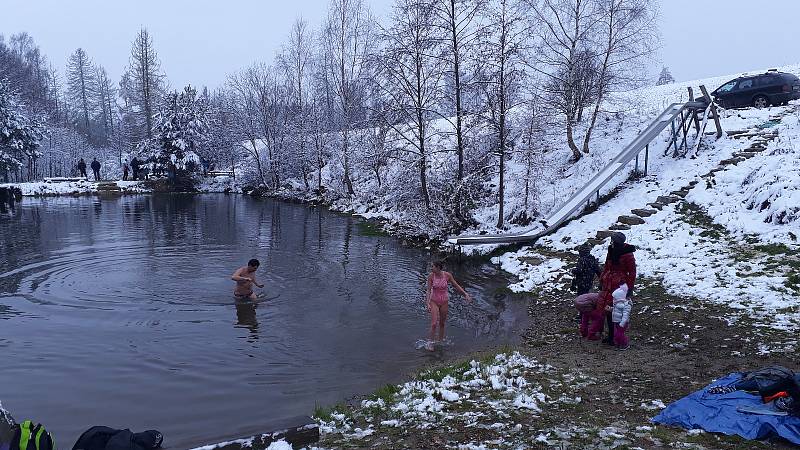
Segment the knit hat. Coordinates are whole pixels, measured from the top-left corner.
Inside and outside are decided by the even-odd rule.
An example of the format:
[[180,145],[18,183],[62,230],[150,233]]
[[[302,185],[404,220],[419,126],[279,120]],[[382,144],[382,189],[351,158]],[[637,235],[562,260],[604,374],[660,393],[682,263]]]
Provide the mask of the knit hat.
[[590,253],[591,249],[591,248],[588,243],[584,243],[578,247],[578,251],[579,255],[586,255]]
[[611,239],[612,243],[619,245],[623,244],[626,240],[626,236],[623,233],[619,232],[615,232],[611,234]]

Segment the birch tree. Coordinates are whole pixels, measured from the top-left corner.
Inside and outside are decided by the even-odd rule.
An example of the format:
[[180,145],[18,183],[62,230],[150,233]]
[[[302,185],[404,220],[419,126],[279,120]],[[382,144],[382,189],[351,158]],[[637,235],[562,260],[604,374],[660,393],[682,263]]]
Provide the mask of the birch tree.
[[593,59],[594,55],[591,51],[593,34],[598,18],[594,0],[528,0],[534,14],[532,18],[538,25],[536,35],[539,45],[533,70],[544,76],[546,80],[543,86],[545,98],[553,108],[564,115],[567,142],[576,162],[582,157],[582,152],[575,142],[574,127],[580,111],[590,104],[593,89],[587,89],[586,77],[592,75]]
[[520,103],[520,85],[525,75],[522,66],[524,45],[530,28],[525,20],[526,14],[525,5],[515,0],[495,0],[486,11],[487,28],[490,32],[483,41],[481,54],[483,77],[482,82],[487,103],[486,121],[492,131],[490,146],[491,150],[498,158],[498,211],[497,228],[503,228],[505,219],[505,164],[510,152],[516,134],[509,120],[509,111]]
[[648,0],[596,0],[598,19],[597,28],[598,33],[597,40],[598,59],[595,91],[596,93],[595,104],[590,122],[584,137],[583,152],[589,154],[589,143],[602,104],[611,89],[631,86],[638,81],[636,75],[642,59],[652,54],[654,47],[655,29],[656,31],[654,5]]
[[383,91],[388,98],[387,106],[393,119],[388,124],[403,143],[404,152],[412,156],[412,161],[418,170],[421,198],[426,208],[430,208],[430,198],[427,175],[431,149],[428,142],[431,135],[437,132],[429,126],[430,119],[438,117],[437,107],[441,100],[443,72],[437,56],[439,43],[431,18],[434,12],[433,3],[427,0],[397,0],[392,27],[383,34],[383,38],[386,42],[386,48],[379,59]]
[[348,195],[354,195],[351,162],[351,136],[354,125],[357,120],[358,99],[364,88],[367,77],[367,59],[368,49],[374,45],[372,19],[362,0],[332,0],[322,38],[323,52],[326,67],[335,102],[334,120],[336,120],[341,136],[340,150],[343,169],[343,183]]
[[480,36],[481,28],[476,25],[480,10],[486,7],[485,0],[433,0],[436,24],[440,29],[444,43],[443,47],[442,58],[449,68],[447,72],[452,84],[452,95],[448,99],[452,104],[454,116],[454,131],[456,139],[456,151],[458,158],[457,179],[462,180],[464,176],[465,142],[463,93],[469,83],[464,81],[465,60],[474,54],[476,40]]
[[289,109],[291,128],[298,166],[301,173],[306,190],[310,189],[308,181],[310,156],[307,151],[307,114],[308,78],[313,55],[311,46],[313,37],[305,21],[298,18],[293,25],[289,37],[289,42],[283,53],[282,62],[289,87],[290,104]]

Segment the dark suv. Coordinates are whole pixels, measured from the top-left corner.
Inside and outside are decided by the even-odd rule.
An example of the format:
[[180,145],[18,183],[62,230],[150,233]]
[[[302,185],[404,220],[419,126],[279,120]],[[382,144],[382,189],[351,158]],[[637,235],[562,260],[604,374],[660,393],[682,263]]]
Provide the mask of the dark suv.
[[791,100],[800,99],[800,78],[791,74],[771,70],[763,74],[739,77],[724,84],[711,93],[717,103],[726,108],[750,107],[762,108],[772,105],[784,105]]

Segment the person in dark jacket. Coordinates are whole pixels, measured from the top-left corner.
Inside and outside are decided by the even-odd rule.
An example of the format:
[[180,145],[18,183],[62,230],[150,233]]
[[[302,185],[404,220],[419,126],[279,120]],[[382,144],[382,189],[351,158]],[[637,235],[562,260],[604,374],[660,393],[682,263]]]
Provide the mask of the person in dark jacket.
[[134,157],[131,161],[130,165],[132,170],[132,177],[133,181],[138,180],[140,164],[138,158]]
[[123,181],[127,181],[128,180],[129,170],[129,166],[127,160],[123,163]]
[[632,298],[636,277],[636,263],[634,255],[636,248],[632,245],[625,243],[627,237],[622,233],[616,232],[611,235],[611,243],[609,247],[603,271],[600,278],[602,291],[597,307],[605,312],[608,335],[602,342],[613,346],[613,325],[611,311],[613,303],[612,292],[624,282],[628,286],[627,298]]
[[97,158],[93,158],[93,162],[91,163],[91,167],[93,171],[94,175],[95,181],[99,181],[100,179],[100,172],[101,164],[95,159]]
[[600,276],[602,272],[599,263],[595,257],[590,254],[590,245],[584,244],[579,247],[579,257],[575,268],[572,269],[573,281],[572,279],[571,288],[576,291],[577,295],[585,294],[589,292],[596,276]]
[[80,175],[83,178],[88,178],[87,171],[86,173],[87,166],[83,158],[80,158],[80,159],[77,165],[78,169],[79,169]]

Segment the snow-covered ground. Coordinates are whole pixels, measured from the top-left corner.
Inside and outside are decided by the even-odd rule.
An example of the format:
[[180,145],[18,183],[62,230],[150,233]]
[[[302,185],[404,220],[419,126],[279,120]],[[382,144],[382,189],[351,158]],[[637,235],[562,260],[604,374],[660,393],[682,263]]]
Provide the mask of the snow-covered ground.
[[[4,184],[0,183],[0,187],[7,186],[19,187],[23,196],[48,196],[81,195],[93,194],[99,191],[98,186],[104,183],[113,183],[120,188],[120,192],[127,194],[136,194],[153,192],[144,181],[103,180],[100,183],[88,180],[80,180],[76,181],[44,181]],[[201,178],[195,187],[199,192],[208,193],[241,192],[241,183],[231,177],[224,176]]]
[[[323,435],[330,435],[329,440],[340,439],[344,442],[360,442],[374,434],[397,428],[405,430],[422,430],[474,428],[490,431],[494,436],[491,442],[459,442],[458,448],[469,449],[492,448],[523,448],[528,436],[528,426],[539,417],[548,414],[548,408],[561,404],[575,405],[582,402],[582,398],[563,395],[553,396],[549,394],[557,386],[567,386],[587,382],[580,374],[564,373],[517,352],[499,354],[487,361],[472,360],[468,364],[449,369],[447,373],[432,372],[421,376],[416,380],[396,386],[379,396],[362,401],[356,416],[348,416],[345,411],[332,411],[327,418],[319,418]],[[434,448],[444,443],[430,443]]]
[[[60,181],[46,182],[48,181],[2,184],[0,186],[14,186],[20,188],[24,196],[44,196],[75,195],[90,194],[98,191],[98,182],[83,180],[77,181]],[[110,181],[115,183],[123,192],[130,193],[141,193],[149,191],[138,181]]]
[[[763,326],[781,329],[800,329],[800,296],[797,275],[800,264],[800,165],[800,104],[793,102],[787,107],[722,111],[721,120],[724,131],[751,130],[755,133],[779,133],[777,138],[765,144],[766,148],[749,158],[717,167],[719,163],[766,140],[758,136],[740,140],[725,136],[715,141],[711,136],[696,158],[673,158],[662,153],[667,144],[650,152],[649,175],[641,180],[623,183],[614,197],[595,211],[572,221],[552,235],[537,242],[548,253],[570,251],[615,224],[621,215],[631,215],[631,209],[648,208],[647,204],[682,188],[690,188],[685,199],[669,205],[624,232],[629,242],[638,247],[636,254],[639,275],[660,280],[670,294],[726,305],[732,308],[731,321],[747,316]],[[505,270],[518,275],[521,281],[511,289],[533,291],[545,288],[550,281],[566,275],[569,268],[557,257],[543,257],[542,249],[525,248],[495,259]],[[688,85],[704,84],[711,90],[736,75],[639,90],[624,94],[642,115],[640,127],[672,101],[686,101],[680,92]],[[595,154],[572,167],[576,175],[553,182],[553,198],[568,196],[621,146],[612,146],[613,138],[600,137]],[[592,252],[602,261],[605,257],[606,245],[598,245]],[[632,136],[621,126],[621,144]],[[799,73],[800,66],[790,66],[781,70]],[[712,177],[703,177],[713,169],[717,170]],[[482,246],[479,251],[489,251],[491,246]],[[581,173],[577,166],[583,166],[587,173]],[[780,122],[769,121],[780,116]]]

